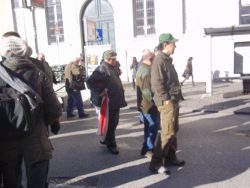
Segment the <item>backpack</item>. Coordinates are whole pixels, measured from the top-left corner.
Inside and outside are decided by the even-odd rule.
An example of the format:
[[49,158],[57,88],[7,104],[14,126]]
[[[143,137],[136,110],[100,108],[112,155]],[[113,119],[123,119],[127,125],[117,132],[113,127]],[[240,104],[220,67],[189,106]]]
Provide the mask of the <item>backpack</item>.
[[16,139],[21,138],[27,135],[31,132],[31,119],[30,106],[28,101],[25,95],[7,85],[5,87],[1,87],[0,90],[0,117],[1,121],[0,130],[0,139]]
[[[40,96],[34,95],[33,90],[29,91],[27,90],[19,91],[15,88],[19,88],[23,83],[23,88],[28,87],[25,83],[21,81],[18,86],[14,88],[15,87],[9,86],[14,83],[8,82],[8,83],[2,78],[0,78],[1,85],[0,88],[0,122],[1,120],[0,129],[0,140],[15,140],[20,139],[27,136],[32,132],[32,128],[35,122],[37,116],[41,109],[42,102],[37,102],[35,98],[38,97],[38,101],[40,101]],[[15,82],[17,78],[19,82],[21,79],[14,77],[10,76],[10,78]],[[0,72],[2,77],[2,71],[3,66],[0,66]]]

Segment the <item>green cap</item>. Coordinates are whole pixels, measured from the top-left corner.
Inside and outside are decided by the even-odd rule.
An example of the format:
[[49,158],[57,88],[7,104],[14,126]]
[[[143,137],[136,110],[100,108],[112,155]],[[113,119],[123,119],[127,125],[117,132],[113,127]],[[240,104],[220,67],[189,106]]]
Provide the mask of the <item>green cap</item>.
[[108,50],[104,52],[103,55],[103,59],[115,58],[117,55],[118,54],[114,51],[112,50]]
[[177,42],[178,40],[179,39],[175,39],[171,33],[164,33],[160,35],[159,38],[159,43],[168,42]]

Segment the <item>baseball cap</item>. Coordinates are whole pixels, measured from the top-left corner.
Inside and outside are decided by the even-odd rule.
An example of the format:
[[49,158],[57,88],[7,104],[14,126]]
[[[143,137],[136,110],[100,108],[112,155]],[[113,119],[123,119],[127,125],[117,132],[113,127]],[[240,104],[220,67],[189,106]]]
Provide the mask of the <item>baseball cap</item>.
[[177,42],[178,40],[179,39],[175,39],[171,33],[164,33],[160,35],[159,38],[159,43],[168,42]]
[[104,52],[103,55],[103,59],[116,58],[117,54],[115,51],[111,50],[108,50]]

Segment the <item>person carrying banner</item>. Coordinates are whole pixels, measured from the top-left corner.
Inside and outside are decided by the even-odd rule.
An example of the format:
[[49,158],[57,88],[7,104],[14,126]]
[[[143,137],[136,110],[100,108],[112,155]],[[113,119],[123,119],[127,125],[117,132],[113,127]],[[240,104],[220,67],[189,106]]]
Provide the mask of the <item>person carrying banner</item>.
[[101,107],[100,99],[103,96],[108,96],[109,100],[108,105],[108,123],[107,132],[105,138],[101,143],[105,144],[110,152],[113,154],[118,154],[119,152],[116,142],[115,137],[115,131],[117,126],[119,122],[119,116],[120,108],[127,106],[127,104],[125,100],[124,91],[121,80],[119,76],[116,72],[115,67],[117,62],[116,59],[117,53],[112,50],[106,50],[103,55],[104,62],[96,68],[94,72],[90,76],[87,80],[87,85],[91,92],[91,99],[94,105]]

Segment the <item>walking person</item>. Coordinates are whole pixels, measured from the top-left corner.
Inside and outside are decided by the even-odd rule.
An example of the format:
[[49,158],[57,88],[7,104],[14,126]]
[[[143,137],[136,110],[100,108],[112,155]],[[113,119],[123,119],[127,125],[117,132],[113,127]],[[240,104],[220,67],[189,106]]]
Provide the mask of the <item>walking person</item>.
[[[48,137],[48,126],[50,126],[51,130],[54,134],[57,134],[60,128],[59,119],[62,113],[62,108],[46,75],[32,63],[29,57],[32,52],[30,47],[22,39],[15,36],[7,36],[5,34],[1,41],[0,52],[4,59],[1,64],[12,76],[20,78],[42,98],[43,104],[32,122],[32,128],[29,134],[23,137],[4,139],[0,139],[0,165],[3,172],[3,186],[5,187],[12,188],[21,187],[21,162],[24,161],[26,170],[27,188],[43,188],[48,187],[47,179],[48,177],[49,161],[52,157],[52,149],[53,149]],[[0,86],[0,92],[9,87],[1,77]],[[0,117],[4,116],[3,112]]]
[[135,90],[135,86],[136,74],[139,68],[140,64],[140,62],[138,62],[136,57],[133,57],[132,60],[132,62],[130,66],[130,70],[134,70],[132,72],[132,85]]
[[177,145],[177,139],[176,135],[179,128],[179,122],[178,118],[179,114],[179,102],[181,93],[181,89],[177,73],[172,63],[171,55],[173,54],[176,47],[175,42],[179,41],[173,37],[171,33],[164,33],[159,36],[159,53],[154,59],[152,64],[151,75],[151,82],[152,90],[154,95],[153,99],[160,113],[160,124],[161,130],[157,137],[154,150],[154,153],[151,160],[149,168],[151,172],[156,173],[169,173],[167,166],[170,165],[183,166],[185,163],[185,161],[177,159],[176,155]]
[[190,75],[192,79],[192,85],[195,86],[194,82],[193,73],[193,69],[192,65],[193,57],[189,57],[187,61],[186,67],[182,75],[184,78],[184,79],[181,83],[181,85],[183,85],[185,81],[189,79]]
[[149,50],[144,50],[143,53],[141,64],[136,75],[136,84],[138,91],[139,95],[140,93],[139,99],[142,99],[139,101],[139,108],[142,113],[142,115],[144,119],[144,140],[143,145],[141,151],[141,155],[144,156],[148,157],[152,157],[154,149],[154,144],[158,129],[159,129],[159,124],[160,122],[158,109],[154,103],[153,98],[153,94],[151,88],[151,67],[154,56],[154,53]]
[[[108,125],[107,132],[105,138],[101,143],[106,145],[109,151],[113,154],[119,154],[119,152],[115,138],[115,134],[116,128],[119,122],[119,118],[120,108],[127,106],[125,99],[124,93],[124,89],[121,82],[119,74],[117,74],[116,65],[117,61],[116,59],[117,53],[112,50],[108,50],[104,52],[103,57],[104,61],[101,65],[97,67],[90,77],[87,80],[87,86],[92,91],[90,92],[96,94],[90,98],[95,101],[101,101],[97,98],[104,96],[108,96],[108,107],[109,111],[108,120]],[[93,99],[93,97],[96,98],[98,99]]]
[[73,60],[73,61],[66,65],[64,73],[65,75],[65,85],[66,91],[68,95],[67,106],[67,118],[71,118],[76,116],[73,112],[74,108],[75,105],[77,107],[78,113],[78,117],[81,118],[86,118],[90,115],[84,112],[84,107],[82,98],[81,94],[81,90],[85,90],[84,78],[85,74],[85,69],[81,64],[81,59],[78,57]]

